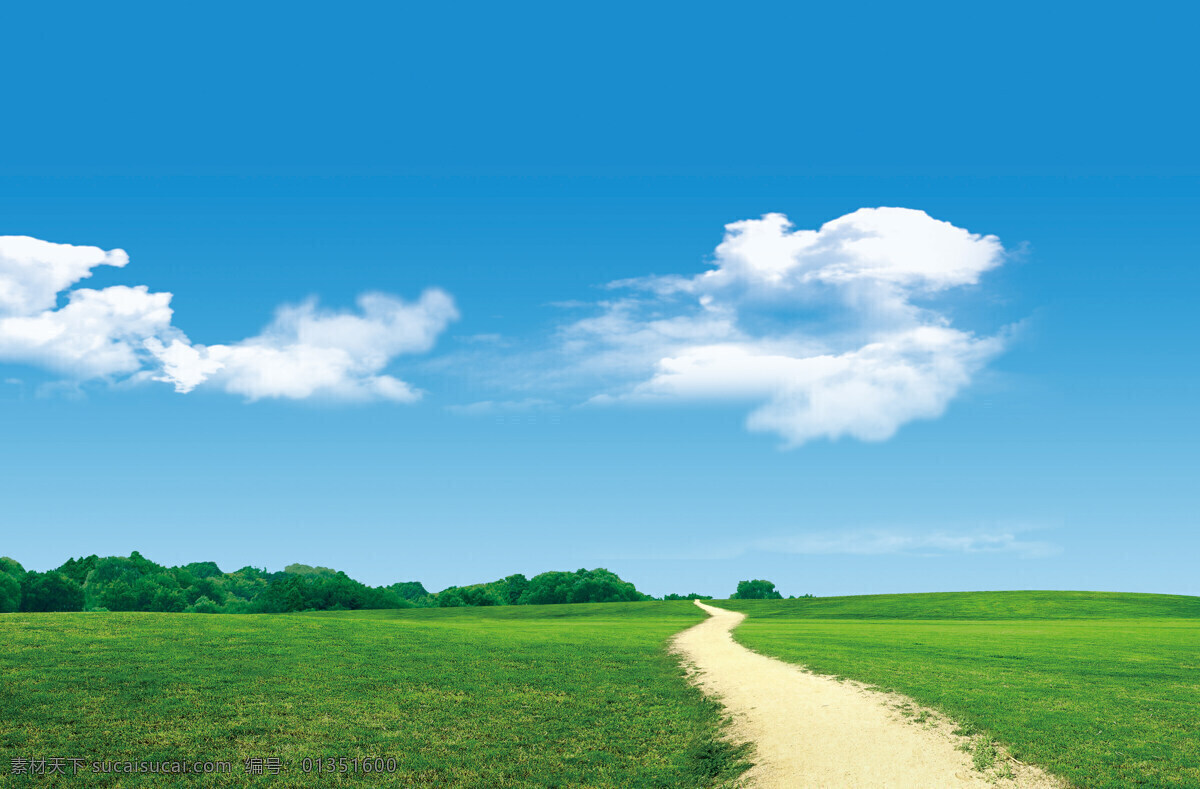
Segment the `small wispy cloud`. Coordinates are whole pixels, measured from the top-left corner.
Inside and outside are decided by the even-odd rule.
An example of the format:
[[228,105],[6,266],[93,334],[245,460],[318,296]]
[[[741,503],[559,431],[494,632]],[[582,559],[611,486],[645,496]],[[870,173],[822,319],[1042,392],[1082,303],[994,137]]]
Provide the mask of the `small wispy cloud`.
[[558,405],[552,401],[539,398],[527,398],[518,400],[495,401],[491,400],[476,402],[464,405],[449,405],[446,410],[458,414],[468,416],[484,416],[507,413],[524,412],[539,410],[557,409]]
[[480,334],[468,335],[457,338],[460,342],[469,344],[482,345],[503,345],[507,343],[503,335],[496,333],[482,333]]
[[1032,528],[1020,528],[962,531],[937,530],[927,532],[884,529],[869,529],[832,532],[818,532],[758,539],[748,544],[747,549],[767,552],[812,555],[882,555],[893,554],[928,555],[1011,553],[1027,558],[1041,558],[1061,553],[1061,546],[1042,540],[1027,539],[1021,535]]

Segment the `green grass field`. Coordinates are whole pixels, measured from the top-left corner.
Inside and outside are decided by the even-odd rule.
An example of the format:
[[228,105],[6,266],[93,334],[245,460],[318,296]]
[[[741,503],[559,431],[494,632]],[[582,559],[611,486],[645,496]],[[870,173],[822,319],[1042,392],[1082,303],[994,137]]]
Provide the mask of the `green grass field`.
[[771,601],[715,601],[716,605],[746,612],[748,617],[735,632],[735,639],[758,652],[805,665],[820,673],[846,677],[907,695],[1006,745],[1016,758],[1039,765],[1080,787],[1200,787],[1200,598],[1157,595],[1068,592],[1003,592],[870,596]]
[[[739,774],[746,764],[719,739],[719,708],[687,683],[663,644],[669,636],[703,619],[703,614],[687,601],[271,615],[123,614],[7,614],[0,617],[0,784],[16,786],[47,779],[8,774],[12,757],[77,757],[89,760],[232,760],[232,773],[222,777],[116,776],[82,772],[68,784],[92,786],[285,786],[692,787],[716,785]],[[305,757],[394,757],[398,771],[390,774],[301,773]],[[276,757],[292,765],[284,774],[247,775],[243,759]]]

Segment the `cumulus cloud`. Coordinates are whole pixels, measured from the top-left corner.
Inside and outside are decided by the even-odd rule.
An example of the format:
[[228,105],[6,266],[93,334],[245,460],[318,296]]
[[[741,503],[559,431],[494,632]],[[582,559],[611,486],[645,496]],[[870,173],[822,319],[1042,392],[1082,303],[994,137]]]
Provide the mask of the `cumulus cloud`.
[[[320,398],[411,402],[421,397],[418,389],[384,371],[397,356],[428,351],[457,312],[449,294],[430,288],[413,304],[385,294],[369,293],[359,297],[356,311],[321,310],[315,300],[279,308],[274,320],[258,335],[232,344],[197,345],[172,323],[171,293],[150,291],[146,286],[114,286],[101,289],[67,289],[90,275],[97,265],[124,267],[129,260],[124,251],[50,243],[23,236],[0,236],[0,361],[34,364],[64,374],[75,382],[100,378],[164,381],[183,394],[203,385],[250,398]],[[61,292],[66,291],[66,304],[56,307]]]
[[421,394],[405,382],[381,372],[396,355],[429,351],[437,337],[458,314],[450,296],[441,290],[429,289],[413,304],[378,292],[361,295],[358,300],[359,313],[320,310],[315,300],[280,308],[273,322],[259,335],[234,344],[203,346],[176,340],[168,345],[151,338],[146,346],[162,364],[162,374],[155,379],[172,383],[179,392],[187,392],[204,382],[253,400],[264,398],[302,399],[317,395],[350,400],[382,399],[403,402],[414,402]]
[[150,293],[146,287],[113,286],[100,290],[80,289],[70,292],[67,304],[60,309],[46,310],[36,314],[0,318],[0,359],[42,365],[79,379],[85,379],[134,373],[143,367],[139,344],[146,337],[171,333],[170,293]]
[[608,387],[590,399],[595,403],[701,400],[740,401],[750,406],[748,429],[777,433],[793,446],[815,439],[848,436],[867,441],[886,440],[910,420],[936,418],[1003,346],[1001,337],[981,337],[952,327],[947,316],[924,303],[953,288],[977,284],[982,274],[1002,263],[1005,252],[997,237],[974,234],[911,208],[865,208],[826,223],[817,230],[795,230],[783,214],[728,224],[711,270],[692,276],[655,277],[618,281],[609,287],[631,294],[600,303],[598,313],[561,328],[559,345],[581,377],[607,378]]
[[997,237],[978,235],[928,216],[925,212],[903,208],[864,208],[824,224],[819,230],[794,230],[785,216],[774,212],[759,219],[736,222],[726,225],[726,236],[715,252],[719,268],[704,274],[701,283],[718,283],[739,280],[794,287],[811,282],[844,283],[866,281],[935,290],[976,283],[981,273],[999,265],[1003,249]]
[[0,315],[13,316],[33,315],[54,308],[59,293],[80,280],[91,276],[91,269],[101,265],[123,267],[128,263],[128,255],[121,249],[106,251],[96,247],[53,243],[26,236],[0,236]]

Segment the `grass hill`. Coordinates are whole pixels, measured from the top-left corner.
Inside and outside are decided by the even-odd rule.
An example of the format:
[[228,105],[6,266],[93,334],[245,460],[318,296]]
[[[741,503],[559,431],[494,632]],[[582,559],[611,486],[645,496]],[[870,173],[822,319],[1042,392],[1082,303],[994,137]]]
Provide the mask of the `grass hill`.
[[714,601],[714,605],[747,612],[747,619],[733,632],[736,640],[755,651],[806,666],[810,670],[896,691],[947,714],[977,736],[977,756],[989,754],[992,740],[1002,742],[1017,759],[1042,766],[1076,786],[1092,789],[1144,786],[1180,788],[1200,785],[1200,597],[1092,592],[1016,591],[862,596],[812,599]]
[[1200,597],[1156,594],[1070,591],[1000,591],[870,595],[779,600],[729,600],[716,602],[720,606],[744,612],[758,620],[765,618],[810,619],[924,619],[1000,620],[1015,619],[1071,619],[1200,618]]

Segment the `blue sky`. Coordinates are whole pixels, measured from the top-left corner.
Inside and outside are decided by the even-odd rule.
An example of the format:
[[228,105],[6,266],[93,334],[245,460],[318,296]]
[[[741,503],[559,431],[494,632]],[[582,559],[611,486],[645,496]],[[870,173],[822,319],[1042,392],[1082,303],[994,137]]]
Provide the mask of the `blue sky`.
[[0,55],[10,118],[0,125],[0,235],[97,248],[94,252],[0,243],[0,551],[40,570],[78,554],[144,554],[166,564],[213,558],[225,569],[302,562],[335,566],[371,584],[419,578],[432,588],[552,569],[606,566],[651,592],[729,593],[740,578],[770,577],[789,595],[1031,587],[1200,593],[1196,520],[1196,215],[1200,175],[1182,21],[1171,7],[1148,6],[1136,20],[1009,5],[1003,18],[951,16],[935,6],[904,10],[670,9],[403,11],[364,6],[319,16],[213,7],[201,18],[90,10],[9,21],[26,32]]

